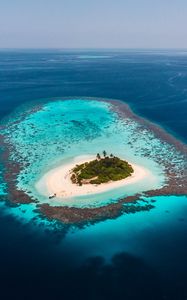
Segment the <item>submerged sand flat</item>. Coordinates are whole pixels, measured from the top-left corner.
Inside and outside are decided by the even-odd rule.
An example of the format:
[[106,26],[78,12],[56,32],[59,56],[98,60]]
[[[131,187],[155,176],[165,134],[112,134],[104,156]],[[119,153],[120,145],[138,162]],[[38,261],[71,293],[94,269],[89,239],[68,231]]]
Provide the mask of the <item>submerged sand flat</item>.
[[[1,128],[0,142],[3,149],[4,173],[5,183],[7,187],[7,199],[14,203],[35,203],[39,212],[51,219],[59,220],[68,223],[82,222],[115,217],[130,209],[126,204],[145,197],[160,195],[182,195],[186,193],[185,159],[187,151],[185,146],[160,128],[134,114],[125,103],[115,100],[84,98],[76,98],[74,99],[56,99],[42,100],[37,103],[32,103],[28,106],[21,107],[6,120]],[[133,166],[135,172],[131,177],[115,182],[98,185],[89,185],[77,186],[70,181],[70,171],[75,165],[95,158],[96,153],[101,153],[105,149],[109,155],[111,153],[127,161]],[[141,208],[136,206],[131,208],[133,212],[145,209],[149,210],[153,207],[143,202]],[[57,197],[49,199],[55,193]]]
[[105,183],[99,185],[87,184],[80,186],[76,184],[73,184],[70,178],[71,176],[71,171],[75,166],[76,164],[80,164],[94,160],[95,156],[86,155],[88,156],[79,156],[74,158],[70,163],[64,164],[58,167],[53,169],[45,174],[36,184],[36,188],[38,192],[45,196],[49,196],[55,194],[57,198],[66,198],[78,196],[82,196],[90,194],[94,194],[101,193],[124,186],[134,184],[144,179],[150,180],[151,175],[152,177],[151,171],[143,167],[136,164],[130,163],[134,169],[134,173],[129,177],[122,180]]

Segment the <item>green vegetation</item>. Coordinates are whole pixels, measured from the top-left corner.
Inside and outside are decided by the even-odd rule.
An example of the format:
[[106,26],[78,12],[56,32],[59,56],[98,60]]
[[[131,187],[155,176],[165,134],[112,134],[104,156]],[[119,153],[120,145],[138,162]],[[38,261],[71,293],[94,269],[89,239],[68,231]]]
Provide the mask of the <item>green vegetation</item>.
[[117,181],[125,178],[129,176],[134,172],[132,166],[126,161],[120,159],[120,158],[116,157],[112,154],[111,153],[108,157],[106,152],[104,149],[103,154],[103,159],[99,153],[97,153],[96,158],[96,159],[90,162],[87,162],[83,164],[77,165],[76,166],[72,171],[71,179],[73,183],[79,184],[79,185],[91,183],[89,184],[97,184],[106,183],[110,181]]

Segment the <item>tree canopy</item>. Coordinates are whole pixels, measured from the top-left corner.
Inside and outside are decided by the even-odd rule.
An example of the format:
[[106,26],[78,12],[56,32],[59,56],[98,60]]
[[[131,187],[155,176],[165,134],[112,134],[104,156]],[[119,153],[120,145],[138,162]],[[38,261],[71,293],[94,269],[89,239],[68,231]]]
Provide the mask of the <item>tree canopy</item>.
[[111,181],[115,181],[123,179],[130,176],[134,172],[132,166],[126,161],[112,155],[113,156],[107,157],[109,156],[104,156],[104,158],[99,158],[98,153],[97,155],[97,159],[96,159],[92,161],[77,165],[75,167],[72,171],[71,179],[73,183],[76,183],[80,185],[89,183],[92,184],[98,184],[105,183]]

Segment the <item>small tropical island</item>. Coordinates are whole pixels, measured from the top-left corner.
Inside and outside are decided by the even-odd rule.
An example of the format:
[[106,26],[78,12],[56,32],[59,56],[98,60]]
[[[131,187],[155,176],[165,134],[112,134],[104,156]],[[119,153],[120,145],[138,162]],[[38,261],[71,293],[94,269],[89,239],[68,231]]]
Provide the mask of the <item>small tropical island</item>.
[[[112,100],[89,98],[82,99],[78,98],[74,99],[53,99],[22,107],[1,123],[1,132],[0,136],[3,183],[3,199],[8,200],[12,203],[28,204],[34,202],[39,212],[51,219],[63,221],[65,223],[73,223],[98,220],[115,217],[124,212],[137,210],[137,204],[129,208],[129,203],[143,198],[164,195],[186,195],[186,146],[161,128],[134,114],[126,103],[116,100]],[[108,145],[115,155],[107,155],[106,151],[97,154],[99,145]],[[140,208],[150,208],[143,203]],[[41,136],[41,131],[48,133]],[[106,121],[99,123],[102,118]],[[90,118],[91,124],[87,124]],[[98,113],[99,118],[95,118]],[[89,126],[89,131],[85,130]]]
[[126,178],[130,176],[134,171],[132,167],[128,162],[117,157],[112,154],[108,156],[105,150],[103,152],[103,157],[98,153],[97,152],[96,159],[94,160],[77,165],[72,169],[72,173],[71,178],[72,183],[82,186],[84,184],[91,184],[98,185],[104,183],[121,180]]
[[63,203],[73,201],[68,199],[73,199],[80,196],[93,195],[111,190],[117,189],[121,187],[125,188],[149,177],[152,176],[151,171],[139,165],[125,161],[112,154],[108,155],[104,150],[101,156],[98,152],[97,155],[83,155],[74,157],[49,171],[37,182],[36,187],[39,193],[51,199],[56,198]]

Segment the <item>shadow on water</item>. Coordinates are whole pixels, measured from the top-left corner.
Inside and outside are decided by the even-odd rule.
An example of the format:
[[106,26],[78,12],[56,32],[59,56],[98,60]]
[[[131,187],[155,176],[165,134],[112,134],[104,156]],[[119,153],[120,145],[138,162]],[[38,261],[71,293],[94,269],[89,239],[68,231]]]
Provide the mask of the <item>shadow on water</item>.
[[98,256],[87,259],[81,266],[75,266],[72,262],[72,258],[67,252],[63,254],[63,249],[59,247],[55,237],[49,234],[33,233],[29,226],[18,223],[11,217],[1,217],[2,225],[0,231],[1,236],[0,253],[1,253],[0,260],[1,271],[0,280],[1,299],[18,299],[22,300],[39,299],[89,299],[93,300],[114,299],[147,299],[151,300],[170,299],[180,300],[185,299],[185,276],[184,281],[178,279],[178,286],[168,280],[162,280],[159,274],[142,259],[127,253],[120,253],[112,257],[111,262],[106,264],[104,258]]
[[[0,215],[0,298],[4,300],[15,299],[23,300],[54,299],[109,300],[113,299],[138,300],[187,300],[186,228],[185,223],[179,220],[183,225],[176,233],[169,229],[167,233],[162,236],[163,228],[155,238],[151,237],[151,246],[147,248],[155,254],[157,267],[152,267],[144,260],[126,253],[121,253],[114,256],[110,264],[106,264],[102,257],[91,258],[83,263],[81,267],[74,266],[71,248],[65,252],[59,246],[59,237],[55,234],[42,234],[38,231],[33,232],[29,225],[24,225],[18,222],[14,218]],[[160,124],[186,140],[186,103],[185,98],[187,94],[186,83],[186,55],[172,55],[131,53],[112,53],[111,60],[98,60],[80,61],[74,53],[49,52],[44,53],[1,53],[0,58],[1,69],[0,84],[1,100],[0,117],[4,117],[20,104],[37,99],[65,96],[90,96],[126,100],[136,112],[147,118]],[[162,264],[161,256],[165,259],[166,263]],[[46,67],[44,67],[43,56],[46,60]],[[50,61],[57,58],[58,63]],[[20,57],[25,65],[21,66]],[[175,77],[181,72],[182,76]]]

